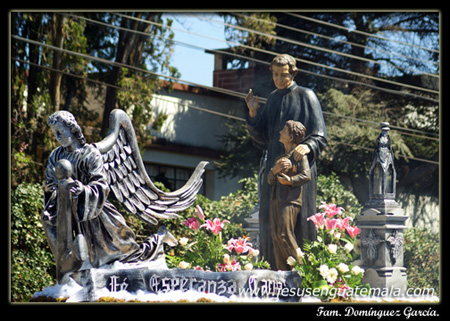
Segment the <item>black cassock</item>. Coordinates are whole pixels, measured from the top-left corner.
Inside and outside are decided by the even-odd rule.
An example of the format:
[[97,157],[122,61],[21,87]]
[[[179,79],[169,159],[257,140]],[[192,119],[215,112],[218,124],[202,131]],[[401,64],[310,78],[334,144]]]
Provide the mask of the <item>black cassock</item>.
[[254,118],[247,116],[247,127],[255,145],[267,151],[267,163],[260,182],[260,205],[259,216],[260,238],[260,254],[274,267],[273,245],[270,232],[269,207],[271,188],[267,182],[267,176],[268,172],[275,162],[277,157],[284,152],[283,144],[279,142],[279,133],[283,128],[288,120],[300,121],[306,128],[306,137],[302,144],[308,145],[311,151],[307,154],[311,172],[311,181],[303,186],[303,204],[301,214],[298,218],[295,230],[298,246],[303,246],[303,239],[316,240],[316,231],[314,225],[311,221],[306,221],[307,217],[316,214],[317,171],[315,161],[328,142],[321,106],[314,92],[310,89],[299,86],[295,83],[291,87],[281,90],[275,90],[270,94],[266,103],[258,112]]

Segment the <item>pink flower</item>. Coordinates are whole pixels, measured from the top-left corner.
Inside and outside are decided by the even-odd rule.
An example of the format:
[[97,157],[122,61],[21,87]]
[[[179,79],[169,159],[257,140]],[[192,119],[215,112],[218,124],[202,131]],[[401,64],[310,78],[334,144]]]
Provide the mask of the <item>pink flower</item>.
[[325,215],[322,213],[318,213],[306,219],[308,220],[312,220],[316,227],[316,230],[321,229],[324,227],[325,223]]
[[321,203],[323,204],[318,207],[321,208],[325,209],[325,211],[326,215],[330,218],[336,215],[337,214],[341,215],[344,209],[341,207],[336,208],[336,204],[330,203],[332,204],[327,204],[324,202]]
[[227,247],[230,252],[234,249],[237,254],[239,254],[247,252],[253,248],[251,248],[252,244],[246,241],[250,239],[249,237],[245,237],[243,238],[239,237],[239,239],[230,239],[227,243],[228,247]]
[[344,232],[347,226],[349,226],[348,221],[349,223],[350,217],[345,217],[347,218],[341,219],[336,220],[338,221],[336,227],[343,232]]
[[212,221],[211,220],[207,220],[205,221],[207,222],[199,227],[204,227],[209,230],[215,235],[219,234],[220,230],[223,228],[224,224],[225,223],[229,223],[229,221],[225,220],[224,221],[220,221],[220,219],[216,218]]
[[204,221],[205,217],[204,213],[202,209],[198,204],[197,206],[197,217],[202,221]]
[[337,222],[339,220],[335,219],[325,219],[325,226],[326,230],[334,230],[336,228]]
[[186,222],[183,223],[186,225],[190,228],[195,231],[198,231],[200,227],[198,221],[194,218],[196,217],[191,217],[193,218],[189,218]]
[[347,226],[345,227],[349,235],[353,238],[355,238],[361,231],[361,229],[357,227]]
[[220,272],[235,271],[239,271],[241,270],[241,266],[240,265],[237,261],[233,259],[232,261],[225,264],[219,263],[217,266],[217,271]]

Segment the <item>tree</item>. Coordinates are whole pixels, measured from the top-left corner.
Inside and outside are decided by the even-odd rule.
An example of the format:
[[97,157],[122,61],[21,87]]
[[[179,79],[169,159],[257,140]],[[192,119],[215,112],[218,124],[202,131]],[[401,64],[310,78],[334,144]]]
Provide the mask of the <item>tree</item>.
[[[66,55],[60,51],[19,40],[13,38],[11,42],[11,52],[13,60],[11,67],[11,131],[12,167],[16,169],[17,175],[13,176],[13,186],[22,181],[36,182],[42,180],[44,162],[50,150],[54,147],[52,142],[49,138],[49,131],[46,121],[47,116],[62,107],[60,99],[64,90],[61,71],[77,72],[83,74],[87,71],[88,62]],[[85,53],[85,47],[86,39],[82,32],[84,23],[79,23],[58,14],[14,12],[11,16],[12,34],[59,48]]]
[[[153,92],[159,88],[159,79],[153,75],[140,73],[129,69],[124,73],[121,67],[103,63],[71,54],[75,52],[125,64],[149,71],[160,72],[167,72],[172,76],[178,76],[176,68],[171,67],[169,62],[173,44],[169,41],[164,41],[162,37],[173,37],[172,33],[163,27],[162,13],[129,13],[125,15],[99,12],[74,13],[11,12],[11,35],[39,42],[42,46],[15,38],[11,38],[11,133],[12,167],[17,170],[18,175],[14,175],[12,183],[15,187],[20,181],[38,182],[42,181],[45,167],[44,163],[56,143],[46,123],[47,117],[56,110],[63,109],[68,110],[75,114],[82,127],[89,126],[100,127],[103,135],[108,128],[110,111],[115,108],[123,108],[133,114],[133,123],[138,130],[138,139],[149,136],[145,129],[150,121],[153,126],[161,126],[164,116],[153,120],[149,103]],[[93,95],[101,95],[104,87],[87,82],[85,78],[107,83],[105,107],[101,120],[85,107],[88,89]],[[87,141],[94,141],[100,139],[99,131],[94,130]],[[124,87],[118,95],[117,86]],[[56,49],[45,46],[50,45]]]
[[[301,60],[307,60],[315,64],[298,61],[297,66],[301,69],[296,79],[299,85],[313,88],[319,96],[325,115],[329,141],[326,149],[319,161],[320,171],[326,173],[333,171],[345,179],[351,177],[353,188],[361,203],[365,202],[367,192],[361,187],[366,185],[366,177],[374,142],[379,132],[376,122],[389,121],[391,125],[419,130],[426,133],[414,135],[410,132],[390,131],[397,157],[396,165],[399,172],[399,186],[409,193],[420,195],[426,190],[436,198],[438,194],[437,185],[438,166],[412,160],[398,155],[437,160],[439,144],[433,135],[439,133],[438,103],[432,101],[397,94],[401,91],[437,100],[437,95],[364,77],[366,75],[436,90],[439,68],[439,12],[311,12],[290,14],[277,12],[273,13],[245,13],[225,14],[224,19],[228,22],[227,31],[228,39],[241,42],[245,46],[232,48],[239,53],[269,62],[275,57],[265,52],[248,49],[248,45],[276,53],[288,53]],[[219,169],[224,171],[223,175],[238,176],[236,164],[252,162],[254,168],[259,168],[258,160],[249,157],[246,162],[236,155],[255,154],[255,150],[249,150],[250,138],[238,131],[234,137],[224,137],[232,147],[229,156],[221,162]],[[253,92],[267,94],[274,89],[267,65],[257,64]],[[398,91],[394,93],[379,90],[373,86]],[[407,46],[397,41],[413,43],[415,47]],[[339,77],[341,81],[326,78],[321,76]],[[411,184],[412,172],[417,184]],[[243,31],[242,27],[258,31]],[[241,165],[240,175],[246,175]],[[418,120],[413,115],[419,115],[422,120]],[[237,25],[240,29],[233,28],[233,24]]]

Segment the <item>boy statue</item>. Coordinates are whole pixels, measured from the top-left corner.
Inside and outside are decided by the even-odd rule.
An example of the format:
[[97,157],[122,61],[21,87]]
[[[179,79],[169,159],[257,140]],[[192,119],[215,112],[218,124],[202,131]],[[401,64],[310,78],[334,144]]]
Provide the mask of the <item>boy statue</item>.
[[[306,155],[297,162],[294,157],[294,149],[304,138],[306,129],[300,122],[289,120],[281,132],[279,141],[284,145],[285,152],[278,157],[274,165],[270,170],[268,174],[268,182],[272,187],[272,193],[270,199],[269,215],[275,260],[275,268],[278,270],[290,270],[291,268],[287,263],[287,259],[290,255],[297,259],[297,251],[298,246],[294,231],[298,215],[301,213],[303,185],[307,183],[311,180],[309,163]],[[306,220],[300,224],[307,224]]]
[[315,162],[321,152],[327,144],[327,137],[325,124],[323,118],[321,106],[314,92],[310,89],[299,86],[295,83],[294,78],[298,71],[295,60],[291,55],[283,54],[275,57],[271,64],[272,79],[277,89],[270,93],[265,105],[261,109],[257,97],[250,91],[245,99],[249,112],[247,119],[247,127],[255,145],[267,151],[267,159],[265,168],[262,174],[260,190],[260,207],[259,214],[260,236],[260,254],[274,267],[275,261],[270,229],[269,206],[271,188],[267,181],[270,168],[277,158],[284,150],[283,145],[279,142],[278,135],[285,125],[287,120],[293,120],[301,122],[306,128],[305,139],[294,150],[293,154],[296,162],[306,155],[310,167],[311,181],[303,186],[301,219],[297,220],[295,231],[298,245],[303,247],[303,239],[316,240],[316,231],[313,223],[309,221],[305,224],[306,218],[316,213],[317,171]]

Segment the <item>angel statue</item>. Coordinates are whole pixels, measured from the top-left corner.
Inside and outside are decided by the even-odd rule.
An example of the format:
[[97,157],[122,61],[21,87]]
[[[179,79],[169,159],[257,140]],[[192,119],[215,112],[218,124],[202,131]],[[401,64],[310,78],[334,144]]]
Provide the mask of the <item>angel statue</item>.
[[200,162],[187,183],[181,189],[171,192],[165,192],[156,187],[147,174],[139,151],[134,130],[131,121],[124,111],[117,109],[110,114],[110,133],[101,141],[94,144],[87,144],[83,134],[73,115],[66,111],[59,111],[49,116],[48,122],[61,146],[52,151],[47,164],[44,188],[44,198],[45,206],[42,215],[42,221],[50,248],[55,258],[58,284],[62,282],[64,276],[85,267],[97,267],[117,261],[127,263],[154,261],[164,256],[163,242],[173,247],[177,244],[176,239],[162,225],[157,233],[150,236],[141,244],[137,244],[134,233],[127,225],[123,217],[109,200],[112,195],[130,213],[151,224],[156,225],[159,219],[168,219],[178,217],[177,212],[184,210],[192,205],[202,184],[202,175],[207,162]]

